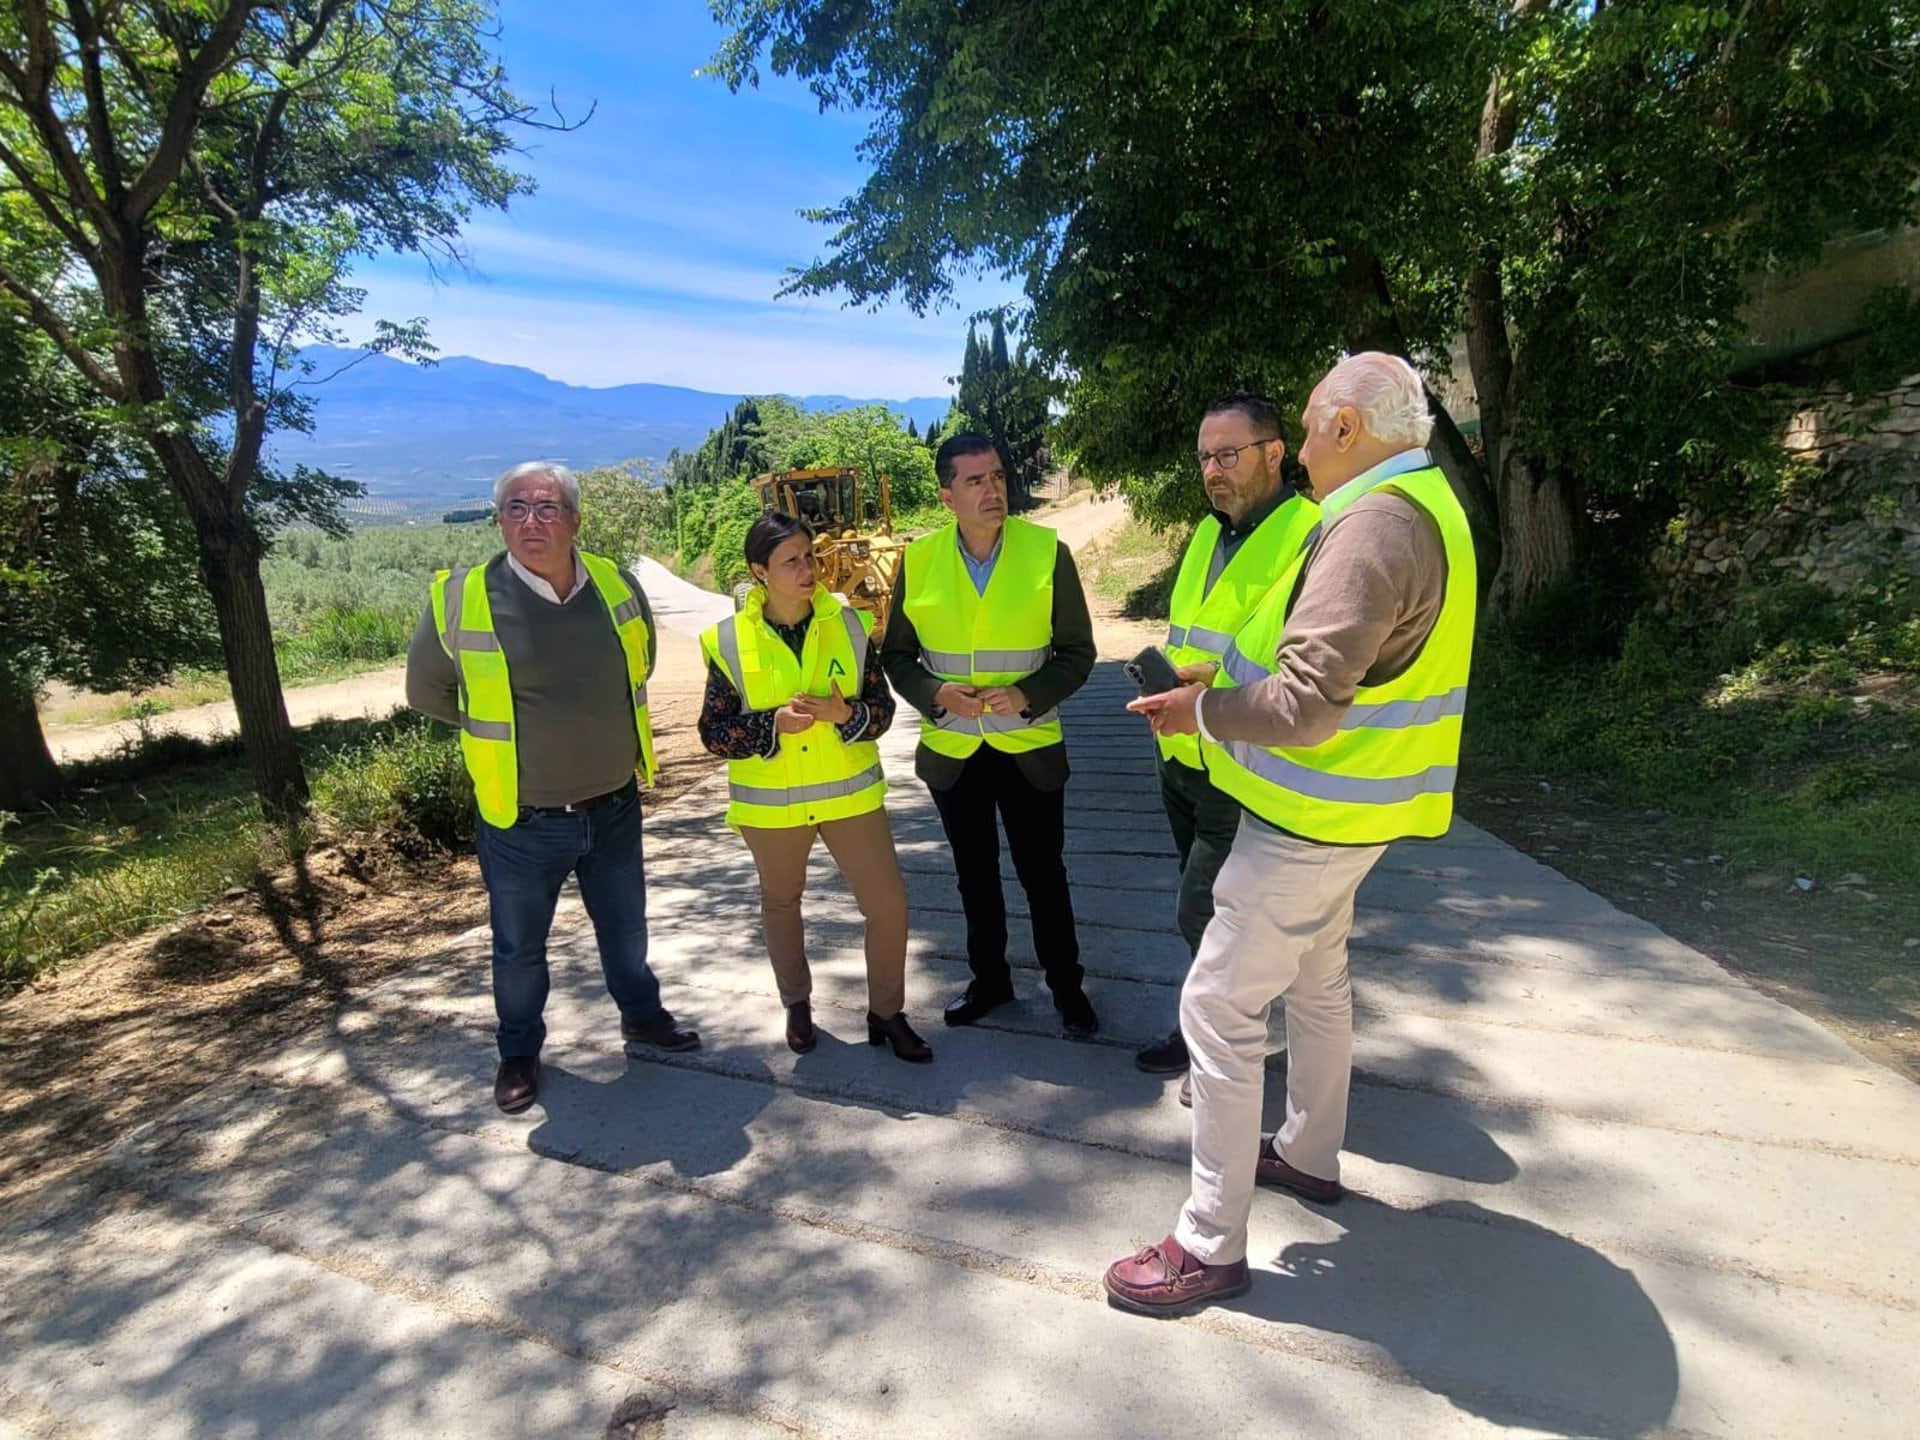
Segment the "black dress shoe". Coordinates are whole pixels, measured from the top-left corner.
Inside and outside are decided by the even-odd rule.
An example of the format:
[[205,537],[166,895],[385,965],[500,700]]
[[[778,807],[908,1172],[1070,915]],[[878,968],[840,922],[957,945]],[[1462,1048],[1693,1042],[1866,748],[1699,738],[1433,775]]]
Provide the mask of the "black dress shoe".
[[903,1011],[885,1020],[868,1011],[867,1018],[869,1044],[875,1046],[889,1044],[896,1058],[917,1063],[929,1062],[933,1057],[933,1051],[910,1026]]
[[795,1054],[804,1054],[814,1049],[818,1040],[811,1016],[810,1001],[800,1001],[786,1008],[786,1043]]
[[1077,989],[1071,993],[1055,996],[1054,1005],[1061,1017],[1064,1029],[1069,1036],[1080,1037],[1090,1036],[1098,1032],[1099,1026],[1097,1015],[1084,991]]
[[1188,1050],[1181,1031],[1177,1027],[1167,1039],[1145,1047],[1135,1053],[1135,1064],[1141,1071],[1154,1074],[1168,1074],[1183,1073],[1189,1068],[1190,1060]]
[[970,983],[962,994],[947,1006],[944,1012],[945,1023],[950,1026],[965,1026],[973,1024],[999,1006],[1009,1003],[1015,998],[1010,986],[1002,989],[986,987],[977,979]]
[[540,1080],[540,1061],[535,1055],[502,1059],[497,1070],[494,1085],[494,1098],[499,1109],[504,1113],[517,1114],[529,1108],[537,1097]]
[[700,1037],[696,1031],[678,1028],[669,1015],[648,1025],[622,1019],[621,1031],[624,1041],[643,1043],[665,1051],[674,1052],[694,1051],[700,1048]]

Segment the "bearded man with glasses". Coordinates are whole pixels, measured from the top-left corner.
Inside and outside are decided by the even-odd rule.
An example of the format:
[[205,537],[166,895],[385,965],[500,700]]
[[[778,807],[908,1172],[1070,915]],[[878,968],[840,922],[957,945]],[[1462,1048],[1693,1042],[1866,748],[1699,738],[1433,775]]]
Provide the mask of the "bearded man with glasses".
[[[1183,554],[1170,602],[1167,653],[1183,682],[1209,684],[1231,639],[1303,544],[1317,517],[1317,507],[1282,480],[1285,449],[1277,406],[1265,396],[1235,391],[1212,402],[1200,422],[1196,460],[1209,507]],[[1161,796],[1181,864],[1175,921],[1192,957],[1214,913],[1213,886],[1239,828],[1241,806],[1210,784],[1196,735],[1167,733],[1156,736]],[[1175,1074],[1188,1070],[1189,1050],[1177,1022],[1168,1037],[1136,1052],[1136,1065],[1148,1073]]]
[[484,565],[440,572],[408,654],[406,693],[409,706],[460,728],[462,754],[476,791],[478,855],[492,924],[492,986],[498,1020],[494,1101],[506,1114],[526,1110],[538,1096],[548,982],[547,941],[560,890],[573,874],[595,932],[605,982],[619,1009],[623,1040],[674,1052],[698,1048],[698,1033],[679,1028],[661,1002],[659,982],[649,967],[641,820],[635,773],[653,778],[655,766],[645,687],[656,650],[652,613],[638,583],[625,567],[575,547],[580,522],[578,481],[564,465],[538,460],[510,468],[495,484],[495,503],[506,549]]

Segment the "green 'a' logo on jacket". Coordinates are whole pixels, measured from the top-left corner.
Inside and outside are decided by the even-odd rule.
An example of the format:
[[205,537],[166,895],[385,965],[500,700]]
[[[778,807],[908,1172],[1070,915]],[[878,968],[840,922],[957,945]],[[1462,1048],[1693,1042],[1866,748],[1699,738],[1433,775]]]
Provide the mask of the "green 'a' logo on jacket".
[[845,675],[845,670],[840,660],[836,657],[830,659],[827,673],[829,677]]

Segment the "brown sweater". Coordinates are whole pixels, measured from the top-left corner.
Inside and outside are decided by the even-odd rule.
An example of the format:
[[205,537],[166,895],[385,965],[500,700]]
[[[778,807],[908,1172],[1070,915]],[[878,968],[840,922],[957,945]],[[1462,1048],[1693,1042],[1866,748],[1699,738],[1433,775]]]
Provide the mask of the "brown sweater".
[[1208,691],[1200,707],[1207,730],[1219,741],[1245,741],[1267,747],[1308,747],[1334,736],[1360,685],[1382,684],[1402,674],[1417,657],[1439,615],[1444,597],[1447,571],[1443,542],[1433,521],[1414,503],[1393,492],[1377,491],[1359,498],[1330,526],[1304,568],[1277,653],[1275,674],[1250,686]]

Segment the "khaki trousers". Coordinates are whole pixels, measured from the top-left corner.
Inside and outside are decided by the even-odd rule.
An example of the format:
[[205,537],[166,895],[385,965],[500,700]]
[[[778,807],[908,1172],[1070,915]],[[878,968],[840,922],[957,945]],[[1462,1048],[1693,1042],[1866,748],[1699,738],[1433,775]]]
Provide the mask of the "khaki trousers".
[[907,897],[885,810],[879,808],[860,816],[808,826],[773,828],[741,827],[741,833],[755,860],[759,875],[764,936],[781,1001],[787,1007],[811,998],[811,975],[805,947],[801,905],[808,861],[816,834],[824,841],[850,888],[865,920],[865,948],[870,1012],[887,1019],[905,1009],[904,965],[908,928]]
[[1337,1180],[1347,1114],[1352,1052],[1352,1005],[1346,952],[1357,887],[1385,851],[1385,846],[1326,846],[1290,837],[1249,817],[1243,821],[1214,888],[1215,909],[1182,992],[1181,1026],[1190,1051],[1193,1100],[1192,1189],[1174,1236],[1187,1251],[1210,1265],[1244,1259],[1260,1137],[1267,1024],[1272,1003],[1284,996],[1288,1056],[1286,1122],[1275,1137],[1275,1148],[1290,1165],[1314,1177]]

